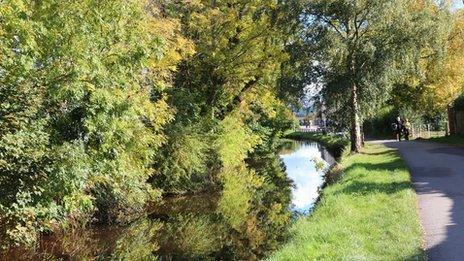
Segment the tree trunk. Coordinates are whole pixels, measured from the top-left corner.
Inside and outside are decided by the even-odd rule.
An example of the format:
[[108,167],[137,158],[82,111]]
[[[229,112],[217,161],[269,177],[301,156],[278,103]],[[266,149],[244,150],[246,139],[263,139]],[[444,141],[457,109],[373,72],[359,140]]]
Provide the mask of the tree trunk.
[[359,107],[357,93],[357,88],[356,83],[352,82],[351,87],[351,129],[350,134],[351,148],[351,152],[354,153],[358,153],[360,150],[362,146],[361,128],[360,126]]

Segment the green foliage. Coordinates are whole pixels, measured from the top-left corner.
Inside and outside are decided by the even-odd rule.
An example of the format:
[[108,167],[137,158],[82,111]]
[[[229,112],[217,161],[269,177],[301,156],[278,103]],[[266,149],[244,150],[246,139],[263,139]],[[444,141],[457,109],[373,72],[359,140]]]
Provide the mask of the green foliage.
[[254,172],[247,170],[245,166],[239,166],[235,167],[226,167],[221,173],[221,179],[224,183],[224,187],[219,205],[219,210],[233,229],[239,230],[248,215],[251,206],[252,198],[255,189],[261,186],[263,181],[258,177],[256,176]]
[[0,118],[0,190],[2,194],[0,201],[1,244],[18,243],[32,244],[39,233],[54,224],[87,223],[95,211],[102,222],[126,222],[142,214],[147,201],[157,199],[160,193],[146,182],[152,172],[150,167],[153,155],[165,139],[161,128],[172,119],[172,111],[167,105],[165,91],[169,84],[170,75],[176,64],[182,57],[180,52],[191,53],[191,44],[178,35],[179,23],[160,14],[158,6],[140,1],[109,1],[104,4],[95,1],[71,2],[43,1],[37,2],[16,0],[2,3],[0,10]]
[[182,108],[190,113],[200,113],[200,115],[222,118],[237,106],[242,94],[259,85],[267,84],[274,81],[278,72],[280,63],[285,57],[281,32],[277,26],[274,16],[278,15],[277,7],[270,1],[239,1],[233,4],[228,1],[194,1],[180,8],[183,15],[182,19],[185,27],[185,34],[196,43],[196,55],[184,63],[179,71],[178,80],[179,86],[187,92],[178,94],[195,100],[196,109]]
[[45,165],[51,161],[50,150],[47,146],[48,136],[45,130],[46,126],[45,114],[41,105],[45,95],[45,90],[33,82],[37,74],[34,66],[35,58],[38,54],[37,45],[33,32],[37,24],[29,19],[32,14],[26,5],[21,0],[1,5],[0,10],[2,21],[0,29],[0,99],[0,190],[1,194],[0,203],[0,247],[2,247],[12,239],[15,244],[35,242],[37,232],[36,228],[41,226],[38,221],[38,216],[45,216],[48,205],[45,199],[44,207],[35,208],[41,201],[41,196],[49,171]]
[[[297,30],[302,28],[299,20],[300,2],[277,2],[273,0],[233,1],[168,1],[110,0],[103,3],[96,1],[55,1],[8,0],[0,6],[0,173],[0,229],[1,245],[23,244],[32,245],[42,232],[81,227],[93,221],[104,223],[127,223],[145,214],[147,205],[158,200],[163,194],[198,192],[204,190],[222,190],[218,212],[227,225],[236,231],[247,231],[258,238],[252,242],[257,250],[262,244],[259,239],[269,233],[258,226],[265,207],[253,213],[252,204],[272,208],[271,218],[281,225],[288,221],[285,205],[289,199],[273,195],[273,180],[288,185],[280,165],[274,160],[270,165],[255,167],[247,164],[261,157],[265,158],[275,152],[276,140],[294,124],[294,118],[287,105],[301,95],[301,80],[287,89],[284,77],[293,82],[290,73],[298,53],[291,53],[292,46],[296,48]],[[260,201],[267,196],[275,198],[267,202]],[[135,256],[142,256],[149,253],[136,251]]]
[[[431,37],[427,45],[421,47],[420,52],[417,54],[418,60],[414,71],[407,73],[405,77],[401,79],[393,91],[392,105],[401,110],[414,110],[419,111],[424,115],[428,117],[432,117],[445,111],[447,106],[463,92],[464,81],[463,74],[464,57],[462,54],[463,42],[464,14],[462,11],[450,12],[445,4],[444,8],[439,8],[433,4],[420,4],[416,9],[420,9],[423,14],[431,18],[424,20],[426,28],[433,29],[433,33],[423,29],[425,36]],[[413,98],[414,102],[410,102]]]
[[153,254],[159,247],[155,241],[160,232],[162,225],[161,223],[149,220],[141,220],[123,231],[122,236],[116,241],[114,250],[111,256],[111,259],[122,260],[156,260],[156,258]]
[[[44,4],[37,8],[44,8],[43,13],[50,14],[59,11],[63,12],[80,11],[61,17],[42,17],[48,22],[44,25],[51,35],[55,35],[57,28],[56,23],[61,25],[61,37],[46,36],[47,41],[46,53],[52,53],[52,49],[61,51],[49,66],[53,78],[66,77],[65,81],[56,81],[50,91],[49,106],[53,107],[51,123],[56,131],[51,140],[59,146],[63,140],[82,140],[86,156],[83,160],[88,167],[87,189],[93,192],[101,221],[117,220],[122,221],[141,211],[146,201],[154,194],[145,182],[151,173],[148,167],[155,148],[161,145],[163,138],[159,130],[171,117],[163,98],[151,101],[151,93],[163,87],[146,85],[146,82],[157,76],[151,63],[159,63],[160,59],[155,58],[163,55],[163,47],[159,40],[159,36],[148,32],[157,22],[154,18],[147,14],[142,3],[114,1],[106,6],[91,2],[87,3],[48,5]],[[69,124],[75,124],[71,128],[78,129],[69,135]],[[71,72],[67,74],[58,70],[66,70]],[[117,212],[108,214],[108,210]],[[89,15],[86,10],[92,10]],[[69,66],[69,62],[76,65]],[[142,74],[143,69],[148,71]]]
[[259,140],[240,120],[232,117],[227,117],[222,123],[222,127],[223,129],[220,134],[216,144],[218,151],[219,158],[225,168],[233,167],[241,164],[246,157],[248,152],[251,152],[254,147],[259,144]]
[[214,153],[211,149],[210,145],[211,137],[194,126],[187,128],[183,128],[178,125],[172,125],[167,132],[168,139],[166,143],[156,155],[154,159],[155,164],[154,169],[155,171],[150,180],[155,187],[161,187],[167,192],[181,193],[192,191],[200,191],[207,187],[212,185],[209,179],[209,174],[208,166],[213,157],[210,153]]
[[[433,1],[348,1],[312,1],[308,3],[305,16],[308,26],[304,35],[308,42],[314,43],[318,62],[315,66],[320,68],[324,87],[322,95],[327,107],[327,115],[337,130],[345,130],[351,127],[352,137],[356,137],[356,144],[360,138],[356,125],[362,125],[363,120],[374,117],[376,113],[389,99],[393,86],[402,81],[404,77],[416,71],[423,50],[430,48],[440,48],[446,23],[446,9],[440,10]],[[439,11],[434,11],[431,6],[435,7]]]
[[[247,194],[248,189],[241,180],[256,179],[249,177],[254,175],[245,167],[245,161],[262,144],[269,145],[293,124],[293,116],[284,103],[278,99],[278,80],[281,75],[281,64],[289,58],[285,50],[287,41],[294,36],[293,26],[299,21],[290,10],[297,10],[294,6],[267,0],[247,1],[207,1],[199,0],[180,4],[170,4],[169,11],[179,16],[182,23],[183,34],[194,42],[196,53],[182,62],[174,81],[175,88],[169,90],[169,105],[176,109],[176,116],[173,122],[168,125],[168,141],[161,149],[161,153],[155,157],[155,172],[151,180],[154,185],[163,188],[165,192],[195,192],[212,188],[223,187],[225,205],[232,205],[234,194],[243,191],[244,198],[237,205],[246,206],[251,199]],[[246,214],[246,207],[241,210]]]
[[215,223],[208,215],[200,215],[180,214],[171,219],[169,223],[166,224],[165,231],[165,238],[163,238],[165,244],[175,242],[175,252],[186,253],[185,257],[190,258],[206,256],[217,249],[221,243],[218,240],[221,234],[225,232],[221,223]]
[[337,160],[340,159],[349,144],[349,140],[345,137],[341,135],[325,135],[321,133],[296,132],[295,132],[285,135],[286,138],[306,140],[318,142],[322,144]]

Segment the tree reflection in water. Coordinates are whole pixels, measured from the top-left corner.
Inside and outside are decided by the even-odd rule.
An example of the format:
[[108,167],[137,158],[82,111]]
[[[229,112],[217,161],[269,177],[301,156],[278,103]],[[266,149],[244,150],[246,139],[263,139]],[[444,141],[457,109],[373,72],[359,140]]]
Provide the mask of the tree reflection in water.
[[285,175],[283,161],[274,153],[259,153],[260,155],[251,155],[247,161],[247,165],[257,176],[266,177],[263,184],[256,189],[249,199],[251,208],[238,224],[229,224],[230,217],[226,218],[217,206],[221,197],[221,193],[216,193],[170,198],[165,199],[162,204],[155,206],[151,214],[146,217],[123,228],[119,227],[95,227],[78,231],[44,236],[36,250],[13,249],[9,254],[9,259],[24,259],[45,260],[50,259],[105,260],[109,259],[126,260],[180,260],[184,259],[211,260],[219,259],[224,260],[254,260],[264,257],[268,253],[278,247],[286,237],[287,226],[290,222],[291,182]]

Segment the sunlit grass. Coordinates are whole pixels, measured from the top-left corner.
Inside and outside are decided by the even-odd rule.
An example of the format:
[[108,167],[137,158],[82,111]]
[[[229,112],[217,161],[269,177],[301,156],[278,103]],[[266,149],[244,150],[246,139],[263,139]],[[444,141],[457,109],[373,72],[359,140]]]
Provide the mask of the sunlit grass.
[[371,144],[366,147],[360,154],[349,156],[342,161],[342,165],[345,169],[345,173],[341,181],[324,189],[322,200],[311,216],[299,218],[291,229],[291,237],[288,243],[275,253],[269,260],[425,260],[425,255],[422,247],[422,237],[416,201],[416,195],[412,187],[409,173],[404,163],[395,151],[384,146]]

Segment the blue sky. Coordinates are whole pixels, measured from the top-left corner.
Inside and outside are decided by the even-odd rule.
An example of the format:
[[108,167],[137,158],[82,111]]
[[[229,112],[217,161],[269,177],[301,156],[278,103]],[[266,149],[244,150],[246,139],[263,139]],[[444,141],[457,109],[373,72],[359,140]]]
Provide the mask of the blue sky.
[[453,5],[452,7],[453,9],[464,8],[464,5],[462,0],[453,0]]

